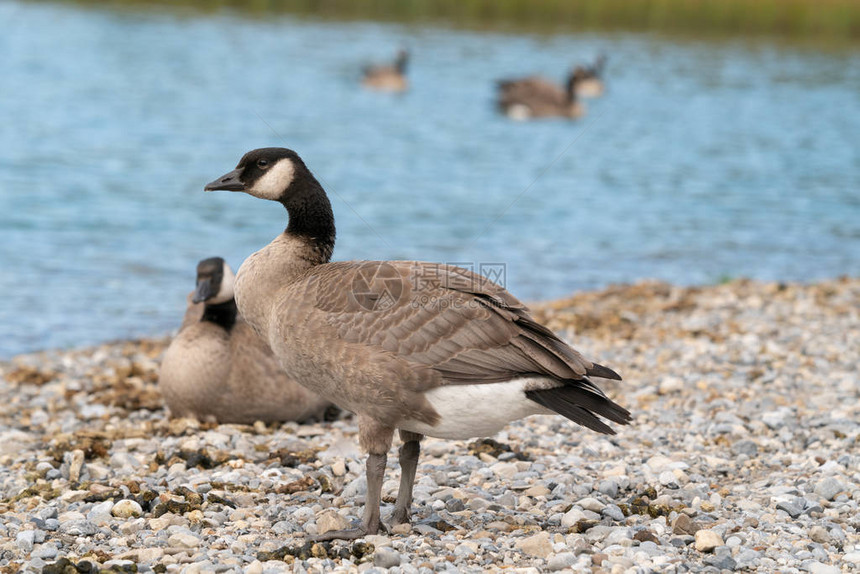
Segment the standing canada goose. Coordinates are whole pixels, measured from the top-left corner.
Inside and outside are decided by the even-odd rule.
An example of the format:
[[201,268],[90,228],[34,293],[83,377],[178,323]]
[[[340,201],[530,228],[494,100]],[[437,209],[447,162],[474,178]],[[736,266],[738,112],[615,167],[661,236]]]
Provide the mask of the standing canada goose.
[[189,297],[189,303],[180,331],[167,349],[160,370],[159,385],[173,417],[189,417],[226,423],[251,424],[258,420],[266,422],[300,421],[313,417],[321,418],[330,403],[293,381],[284,373],[269,347],[238,314],[234,296],[234,273],[222,258],[214,257],[200,262],[197,267],[196,289]]
[[583,76],[583,70],[577,69],[569,75],[566,87],[563,88],[539,76],[534,76],[513,80],[502,80],[497,83],[498,91],[498,106],[501,112],[513,119],[522,120],[534,118],[558,116],[572,118],[578,118],[584,114],[584,107],[577,99],[577,87]]
[[602,54],[597,57],[593,66],[579,67],[573,72],[579,74],[579,81],[577,82],[576,89],[577,96],[587,98],[594,98],[602,96],[604,91],[603,72],[606,61],[606,56]]
[[205,190],[239,191],[283,204],[289,216],[287,229],[264,248],[248,257],[240,268],[235,286],[237,304],[244,318],[264,334],[289,374],[302,384],[357,415],[360,446],[369,453],[366,469],[367,494],[362,524],[359,528],[322,534],[316,539],[355,538],[378,532],[380,525],[380,497],[388,451],[396,429],[404,443],[400,449],[401,481],[393,515],[394,524],[409,523],[413,486],[422,435],[453,439],[491,436],[511,421],[531,415],[557,413],[600,433],[615,433],[599,416],[623,425],[632,421],[629,412],[606,397],[588,376],[621,379],[613,370],[588,360],[531,317],[523,304],[501,287],[465,269],[442,264],[411,261],[352,261],[329,263],[335,243],[334,215],[324,189],[293,150],[267,147],[244,154],[236,169],[205,186]]
[[399,92],[405,91],[408,87],[408,81],[406,77],[406,70],[409,57],[408,51],[401,49],[398,53],[394,62],[392,65],[386,65],[366,66],[363,71],[362,85],[368,88],[382,91]]

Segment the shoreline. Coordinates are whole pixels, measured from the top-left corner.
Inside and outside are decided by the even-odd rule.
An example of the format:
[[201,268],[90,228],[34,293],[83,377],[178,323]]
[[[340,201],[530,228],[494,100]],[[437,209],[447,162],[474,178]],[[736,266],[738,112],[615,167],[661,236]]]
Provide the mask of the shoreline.
[[[754,2],[747,0],[705,0],[692,4],[684,0],[664,0],[657,4],[643,0],[579,0],[562,3],[547,0],[488,2],[484,0],[446,1],[413,4],[387,0],[371,2],[340,2],[312,3],[291,1],[261,4],[240,0],[214,4],[200,0],[185,0],[170,4],[162,1],[155,4],[162,9],[169,5],[176,13],[184,15],[209,14],[227,11],[243,17],[258,18],[265,14],[339,22],[381,22],[404,25],[428,24],[507,32],[554,33],[632,32],[637,33],[695,33],[699,35],[739,37],[751,35],[766,38],[856,42],[858,36],[858,7],[847,0],[776,0]],[[69,4],[92,9],[135,10],[153,10],[153,2],[149,0],[77,0]]]
[[[473,571],[502,567],[518,571],[624,572],[638,566],[661,572],[736,570],[834,572],[860,569],[860,379],[856,373],[860,336],[860,278],[842,278],[803,284],[738,280],[714,286],[680,287],[654,281],[618,286],[530,305],[536,319],[562,335],[586,355],[617,370],[626,380],[601,386],[634,414],[634,422],[611,438],[590,433],[558,417],[538,416],[511,424],[491,442],[424,440],[416,485],[413,526],[410,533],[368,537],[367,544],[304,545],[307,534],[358,516],[364,473],[353,420],[346,416],[328,423],[242,426],[167,420],[156,385],[158,360],[169,337],[115,342],[81,349],[37,351],[0,362],[0,491],[0,572],[37,572],[60,558],[144,571],[216,572],[219,565],[244,572],[317,571],[351,572],[391,566],[392,572]],[[387,503],[397,484],[397,463],[392,451],[383,494]]]
[[[574,308],[599,302],[600,308],[605,310],[612,306],[622,307],[624,303],[619,300],[622,296],[632,296],[637,300],[652,298],[656,302],[662,299],[682,298],[686,300],[703,291],[710,292],[729,285],[731,289],[741,289],[748,285],[768,286],[769,290],[779,290],[780,286],[800,288],[828,285],[834,283],[860,281],[860,277],[840,276],[831,278],[815,279],[808,281],[771,281],[747,278],[737,278],[712,284],[681,285],[657,279],[644,279],[631,283],[613,283],[601,288],[578,291],[560,298],[532,301],[523,301],[535,318],[557,332],[569,335],[576,332],[576,327],[588,329],[595,327],[603,328],[600,323],[607,317],[599,317],[592,311],[573,313]],[[142,345],[154,353],[153,347],[163,351],[169,344],[179,327],[182,316],[177,314],[176,327],[171,332],[134,336],[89,343],[74,347],[37,349],[14,354],[5,358],[0,355],[0,369],[10,363],[35,361],[40,356],[48,356],[60,353],[88,353],[103,347],[130,345]],[[624,321],[616,317],[610,319],[614,327]]]

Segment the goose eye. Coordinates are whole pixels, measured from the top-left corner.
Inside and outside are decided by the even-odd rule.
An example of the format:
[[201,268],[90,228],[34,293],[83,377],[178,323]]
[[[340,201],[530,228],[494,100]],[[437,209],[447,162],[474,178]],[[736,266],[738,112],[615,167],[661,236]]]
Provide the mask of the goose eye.
[[257,161],[257,166],[262,169],[266,169],[269,165],[269,161],[265,159],[261,159]]

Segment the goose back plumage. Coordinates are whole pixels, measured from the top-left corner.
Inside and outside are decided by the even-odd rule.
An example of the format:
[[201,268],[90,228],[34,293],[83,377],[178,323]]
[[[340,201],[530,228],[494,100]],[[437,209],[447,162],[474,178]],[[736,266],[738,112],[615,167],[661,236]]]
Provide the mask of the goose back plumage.
[[557,116],[576,118],[584,114],[584,107],[576,100],[576,84],[579,80],[579,76],[571,75],[568,80],[568,85],[567,89],[539,76],[531,76],[519,79],[497,81],[498,98],[497,103],[498,107],[501,112],[515,119],[524,119]]
[[[376,417],[397,426],[402,420],[415,419],[432,425],[439,416],[423,397],[425,392],[440,386],[496,383],[527,376],[557,379],[594,396],[592,405],[597,414],[622,423],[630,420],[588,379],[589,375],[619,379],[615,371],[589,361],[532,318],[523,304],[507,291],[483,277],[459,267],[412,261],[364,261],[331,263],[312,267],[277,295],[268,335],[288,370],[297,369],[296,378],[311,377],[325,388],[320,393],[336,392],[342,407],[352,410],[372,409]],[[432,278],[425,285],[415,285],[416,278]],[[249,272],[259,274],[243,267],[239,275]]]

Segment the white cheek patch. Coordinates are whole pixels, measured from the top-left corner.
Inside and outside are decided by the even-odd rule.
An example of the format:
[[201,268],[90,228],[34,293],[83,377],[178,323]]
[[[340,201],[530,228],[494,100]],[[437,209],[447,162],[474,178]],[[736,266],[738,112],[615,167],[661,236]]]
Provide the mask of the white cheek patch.
[[213,304],[219,304],[224,303],[234,298],[234,288],[235,276],[229,265],[225,262],[223,265],[223,275],[218,293],[206,303]]
[[282,159],[269,169],[255,184],[248,192],[252,195],[263,199],[278,200],[286,189],[289,187],[293,180],[295,172],[295,167],[293,163],[290,159]]

